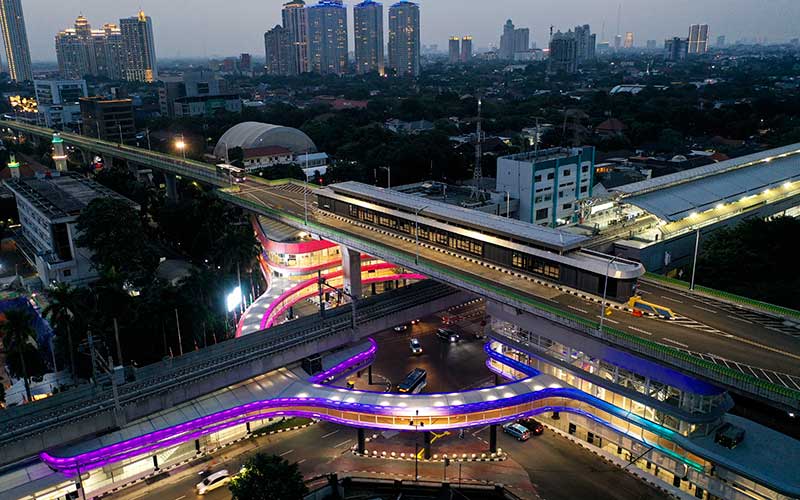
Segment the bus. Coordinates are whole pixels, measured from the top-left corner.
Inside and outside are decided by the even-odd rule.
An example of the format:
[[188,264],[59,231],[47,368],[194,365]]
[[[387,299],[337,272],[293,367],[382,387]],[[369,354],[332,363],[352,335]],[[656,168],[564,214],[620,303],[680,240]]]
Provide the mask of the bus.
[[426,385],[427,374],[425,370],[420,368],[416,368],[410,372],[404,380],[398,386],[398,392],[415,394],[420,392]]
[[217,171],[218,175],[228,178],[231,184],[236,183],[242,183],[246,181],[246,173],[245,169],[231,165],[227,164],[217,164]]

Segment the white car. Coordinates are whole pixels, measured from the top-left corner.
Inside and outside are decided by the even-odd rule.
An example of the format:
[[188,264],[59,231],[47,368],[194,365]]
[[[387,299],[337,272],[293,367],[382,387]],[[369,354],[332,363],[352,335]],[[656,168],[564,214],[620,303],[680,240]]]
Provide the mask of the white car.
[[221,470],[210,475],[201,482],[196,485],[196,488],[199,495],[203,495],[226,484],[230,481],[230,476],[228,470]]
[[423,351],[420,343],[418,339],[414,338],[410,340],[410,349],[412,353],[412,354],[419,355],[417,354],[422,354]]

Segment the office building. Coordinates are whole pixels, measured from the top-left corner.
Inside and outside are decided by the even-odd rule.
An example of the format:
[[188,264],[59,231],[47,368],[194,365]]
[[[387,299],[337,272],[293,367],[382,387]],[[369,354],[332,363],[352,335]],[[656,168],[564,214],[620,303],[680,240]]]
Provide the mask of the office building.
[[241,53],[239,58],[238,65],[238,69],[240,74],[247,75],[252,75],[252,58],[251,54],[247,53]]
[[309,71],[308,32],[308,11],[303,0],[293,0],[283,5],[282,15],[283,27],[286,31],[286,35],[288,42],[288,75],[298,75]]
[[80,15],[76,20],[73,27],[62,30],[55,36],[55,45],[58,64],[61,77],[65,79],[79,79],[87,75],[96,76],[103,76],[113,80],[120,80],[123,75],[124,48],[120,28],[115,24],[105,23],[102,29],[93,30],[88,20]]
[[229,92],[227,86],[227,82],[216,73],[207,69],[186,72],[180,77],[166,77],[161,80],[162,85],[159,89],[159,102],[162,115],[171,117],[180,116],[209,116],[219,112],[240,113],[242,109],[242,101],[238,94]]
[[354,6],[354,29],[356,72],[360,74],[372,73],[376,72],[383,75],[385,71],[384,62],[384,40],[383,17],[383,5],[373,0],[366,0]]
[[708,50],[708,44],[709,28],[707,24],[694,24],[690,26],[688,41],[688,54],[705,54]]
[[632,32],[627,32],[625,36],[624,43],[624,48],[627,49],[632,49],[634,46],[634,33]]
[[0,27],[6,52],[9,74],[12,81],[32,81],[33,77],[30,53],[23,12],[21,0],[0,0]]
[[452,36],[449,40],[449,64],[458,64],[461,60],[461,38],[457,36]]
[[73,127],[81,123],[80,98],[87,96],[87,86],[85,80],[34,80],[34,88],[39,111],[38,116],[39,124],[47,127],[62,130],[65,126]]
[[581,148],[555,148],[517,154],[498,158],[497,169],[496,192],[508,192],[511,198],[519,200],[519,220],[542,225],[556,226],[575,221],[579,212],[579,201],[592,196],[592,191],[594,172],[594,147],[585,147]]
[[320,0],[318,4],[308,8],[308,54],[310,71],[324,75],[328,74],[341,75],[346,74],[348,66],[348,38],[347,11],[341,0]]
[[681,61],[686,59],[688,51],[688,40],[680,37],[672,37],[674,38],[665,40],[665,59],[668,61]]
[[500,40],[499,57],[504,60],[514,60],[517,53],[527,52],[530,48],[530,32],[529,28],[516,28],[510,18],[506,22],[503,28],[503,33]]
[[173,108],[175,117],[193,117],[202,116],[211,117],[220,113],[242,113],[242,101],[238,94],[225,94],[186,96],[175,99]]
[[618,34],[614,36],[614,48],[615,52],[616,52],[620,51],[622,47],[623,39],[622,35]]
[[79,98],[83,127],[82,125],[83,136],[94,137],[114,143],[131,144],[135,143],[136,131],[134,121],[132,99],[107,99],[103,97],[95,96]]
[[289,75],[290,56],[289,58],[290,46],[288,32],[284,27],[277,25],[264,34],[265,52],[265,74],[273,76]]
[[588,62],[594,61],[596,54],[596,34],[592,34],[591,31],[590,25],[586,24],[582,26],[576,26],[574,31],[576,40],[576,54],[578,65]]
[[657,48],[657,41],[651,39],[646,41],[646,48],[649,50],[656,50]]
[[553,73],[562,72],[573,73],[577,71],[578,62],[577,61],[577,42],[575,34],[571,29],[565,33],[558,31],[553,35],[550,42],[549,63],[549,71]]
[[76,246],[77,221],[83,209],[95,198],[113,198],[121,200],[133,206],[138,207],[127,199],[81,174],[70,172],[52,172],[46,176],[5,180],[6,187],[14,193],[19,214],[21,231],[14,236],[18,241],[17,246],[36,270],[43,286],[47,287],[56,282],[63,282],[75,285],[83,285],[97,278],[98,272],[92,263],[90,250]]
[[717,37],[716,46],[719,48],[724,48],[726,45],[726,37],[725,35],[721,35]]
[[125,80],[152,83],[158,78],[158,71],[152,22],[151,18],[141,10],[136,17],[125,18],[120,20],[120,27],[124,50],[124,57],[123,62],[124,72],[123,76]]
[[461,43],[461,54],[460,59],[462,63],[466,63],[470,62],[473,56],[473,41],[472,37],[468,35],[463,37]]
[[420,74],[420,10],[418,5],[408,0],[402,0],[389,7],[389,40],[388,44],[389,66],[396,76],[408,76],[415,77]]

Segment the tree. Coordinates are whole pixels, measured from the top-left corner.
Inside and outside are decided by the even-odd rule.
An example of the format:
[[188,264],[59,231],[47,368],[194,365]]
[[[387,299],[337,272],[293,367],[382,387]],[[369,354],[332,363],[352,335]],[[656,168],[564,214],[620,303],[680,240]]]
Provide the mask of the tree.
[[[32,400],[28,370],[28,355],[32,352],[36,354],[37,345],[35,332],[31,324],[31,317],[29,313],[22,309],[12,309],[5,312],[5,321],[0,324],[0,336],[2,336],[5,352],[16,356],[19,362],[19,373],[14,373],[23,379],[28,403]],[[8,363],[13,373],[16,372],[12,363]]]
[[301,500],[309,490],[305,485],[297,463],[290,464],[287,460],[275,455],[269,455],[258,453],[247,461],[241,473],[234,477],[229,486],[233,500]]
[[79,298],[76,289],[67,283],[57,282],[54,286],[47,290],[46,294],[49,302],[41,314],[48,319],[58,335],[58,338],[66,337],[69,352],[70,368],[73,377],[77,377],[75,359],[74,354],[75,354],[72,335],[72,325],[74,318],[78,315],[79,303]]

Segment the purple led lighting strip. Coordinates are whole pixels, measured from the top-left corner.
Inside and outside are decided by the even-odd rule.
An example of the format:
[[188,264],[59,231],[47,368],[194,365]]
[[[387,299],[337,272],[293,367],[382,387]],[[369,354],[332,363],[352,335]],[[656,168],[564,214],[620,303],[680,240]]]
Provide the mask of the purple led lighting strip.
[[377,351],[377,342],[372,338],[367,338],[370,346],[367,350],[352,357],[325,371],[312,376],[308,381],[315,384],[319,384],[328,379],[335,376],[340,373],[347,371],[358,365],[362,364],[371,363]]

